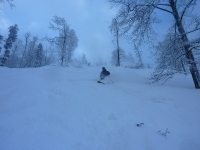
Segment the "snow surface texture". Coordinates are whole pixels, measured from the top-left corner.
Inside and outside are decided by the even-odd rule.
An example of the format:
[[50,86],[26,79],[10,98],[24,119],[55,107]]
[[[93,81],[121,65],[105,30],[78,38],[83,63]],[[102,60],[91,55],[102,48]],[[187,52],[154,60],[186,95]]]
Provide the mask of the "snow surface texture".
[[[150,70],[145,69],[140,70],[116,67],[106,67],[107,70],[111,72],[110,76],[114,83],[107,77],[104,81],[110,84],[98,84],[99,75],[101,71],[101,67],[66,68],[52,66],[33,69],[12,69],[1,67],[0,70],[1,75],[0,80],[0,150],[200,150],[200,91],[195,89],[191,78],[178,76],[169,82],[163,85],[153,84],[149,84],[147,79],[150,75]],[[166,131],[171,132],[163,135]]]

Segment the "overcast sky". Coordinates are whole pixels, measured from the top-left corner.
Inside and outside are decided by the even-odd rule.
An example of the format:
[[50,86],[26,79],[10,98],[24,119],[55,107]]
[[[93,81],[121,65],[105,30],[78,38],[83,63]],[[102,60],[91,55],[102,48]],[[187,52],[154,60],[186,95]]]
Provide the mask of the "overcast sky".
[[[57,35],[57,32],[52,33],[52,31],[48,28],[50,20],[56,15],[65,18],[71,29],[74,29],[76,33],[79,40],[78,47],[76,50],[76,54],[81,54],[85,53],[88,60],[94,63],[100,59],[109,63],[111,56],[111,52],[116,48],[112,42],[114,38],[109,31],[109,27],[111,20],[115,15],[117,11],[116,8],[110,9],[110,4],[105,0],[14,0],[15,7],[11,9],[7,3],[1,4],[0,17],[0,33],[7,37],[8,33],[8,27],[12,25],[17,24],[19,29],[18,33],[18,37],[23,40],[25,32],[30,32],[32,36],[36,35],[41,39],[47,35],[52,37]],[[126,51],[130,51],[133,47],[125,40],[121,39],[120,42],[121,47]],[[162,33],[166,28],[167,24],[163,24],[158,27]],[[144,55],[144,61],[148,59],[148,55]],[[196,9],[199,11],[200,8]],[[145,51],[142,53],[145,54]]]

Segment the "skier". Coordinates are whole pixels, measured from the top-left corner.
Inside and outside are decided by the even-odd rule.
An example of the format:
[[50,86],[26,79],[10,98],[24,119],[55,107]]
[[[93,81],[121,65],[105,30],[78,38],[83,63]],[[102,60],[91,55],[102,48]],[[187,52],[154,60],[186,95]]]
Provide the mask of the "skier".
[[105,78],[106,76],[110,75],[110,72],[105,69],[105,67],[102,67],[102,72],[100,74],[100,78],[101,80]]

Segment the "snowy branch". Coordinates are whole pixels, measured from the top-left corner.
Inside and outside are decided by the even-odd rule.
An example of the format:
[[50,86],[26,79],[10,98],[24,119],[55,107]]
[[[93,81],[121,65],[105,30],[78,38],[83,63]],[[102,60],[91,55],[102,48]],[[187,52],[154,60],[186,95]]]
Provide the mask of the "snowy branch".
[[191,5],[194,0],[190,0],[188,4],[187,4],[183,10],[183,11],[180,18],[180,23],[182,21],[183,17],[184,16],[186,11]]

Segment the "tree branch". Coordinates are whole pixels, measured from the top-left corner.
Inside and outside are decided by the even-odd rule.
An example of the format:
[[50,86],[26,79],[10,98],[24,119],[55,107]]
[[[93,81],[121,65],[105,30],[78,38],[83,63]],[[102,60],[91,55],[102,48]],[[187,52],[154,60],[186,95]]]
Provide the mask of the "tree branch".
[[[153,6],[158,9],[162,10],[169,13],[173,14],[174,13],[166,9],[153,5],[155,4],[150,4]],[[165,4],[159,4],[162,5],[169,6],[171,5]]]
[[55,41],[56,37],[54,38],[50,38],[46,36],[45,39],[52,44],[56,43],[54,44],[59,45],[56,41],[56,39]]
[[150,6],[154,6],[153,7],[164,11],[172,14],[174,13],[166,9],[159,7],[158,6],[171,6],[168,4],[158,4],[157,6],[153,4],[154,3],[149,3],[148,5],[142,4],[134,5],[136,6],[132,9],[130,9],[130,4],[125,4],[123,5],[127,6],[130,11],[136,10],[135,9],[136,7],[141,6],[148,6],[146,7]]
[[188,34],[194,32],[198,30],[200,30],[200,26],[199,28],[197,28],[193,30],[189,31],[183,34]]
[[184,7],[186,8],[184,8],[179,21],[182,21],[184,15],[186,11],[191,5],[191,4],[193,1],[194,0],[190,0],[190,2]]
[[12,0],[0,0],[0,4],[1,3],[7,2],[10,6],[11,8],[15,6],[12,2],[14,1]]

